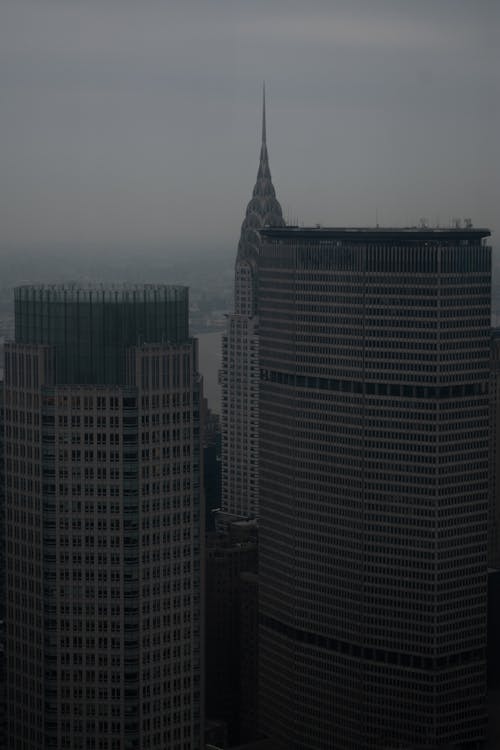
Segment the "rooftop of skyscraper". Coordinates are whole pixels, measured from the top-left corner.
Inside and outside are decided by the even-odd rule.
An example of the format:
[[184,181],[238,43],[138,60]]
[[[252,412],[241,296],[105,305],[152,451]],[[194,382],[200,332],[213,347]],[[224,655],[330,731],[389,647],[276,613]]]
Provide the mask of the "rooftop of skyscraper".
[[125,351],[128,347],[151,343],[178,343],[189,339],[188,288],[184,286],[170,286],[161,284],[81,285],[72,284],[22,286],[15,289],[14,297],[15,315],[15,341],[19,344],[43,344],[55,346],[57,383],[99,383],[113,384],[125,382]]
[[153,301],[159,297],[165,299],[175,299],[187,294],[187,287],[178,285],[132,283],[114,284],[105,283],[97,284],[83,284],[70,282],[58,284],[44,284],[22,285],[15,289],[15,299],[27,299],[36,297],[49,299],[54,302],[59,301],[91,301],[89,300],[112,302],[127,302],[133,299],[144,299],[148,301]]
[[285,227],[266,227],[258,231],[262,236],[272,239],[286,238],[307,239],[337,239],[359,241],[367,241],[374,240],[378,242],[382,240],[423,241],[472,240],[476,241],[491,235],[490,229],[470,226],[460,227],[429,227],[425,226],[403,227],[325,227],[321,226],[309,227],[287,226]]

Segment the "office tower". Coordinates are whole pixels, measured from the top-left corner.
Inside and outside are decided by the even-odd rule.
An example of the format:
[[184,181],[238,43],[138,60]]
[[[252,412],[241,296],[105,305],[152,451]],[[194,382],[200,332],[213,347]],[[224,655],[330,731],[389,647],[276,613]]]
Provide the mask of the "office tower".
[[256,183],[242,226],[235,267],[234,302],[234,313],[228,316],[226,333],[223,337],[221,380],[222,404],[222,511],[233,515],[253,518],[258,516],[259,474],[258,390],[259,385],[258,362],[258,322],[256,304],[256,260],[260,243],[260,238],[257,230],[266,226],[284,226],[281,207],[276,198],[269,167],[266,139],[266,114],[264,93],[262,119],[262,137],[260,159]]
[[5,488],[4,465],[4,385],[3,380],[0,380],[0,620],[4,620],[5,610],[5,522]]
[[377,748],[478,748],[485,735],[487,556],[490,330],[490,248],[483,245],[488,229],[284,229],[265,229],[259,259],[260,422],[261,432],[259,561],[261,726],[280,748],[354,750]]
[[8,729],[10,750],[69,749],[73,750],[192,749],[200,746],[202,715],[201,569],[200,434],[199,416],[201,385],[197,370],[196,345],[188,333],[188,289],[154,285],[121,287],[22,287],[15,291],[15,341],[5,347],[5,398]]
[[[5,616],[5,487],[4,464],[4,385],[3,380],[0,380],[0,621],[3,621]],[[0,641],[3,645],[3,637]]]
[[490,413],[491,419],[491,449],[490,464],[491,468],[490,481],[489,537],[489,564],[495,567],[500,566],[500,328],[493,328],[491,332],[491,378],[490,383],[491,409]]
[[[5,687],[5,625],[4,621],[5,613],[5,501],[4,452],[3,438],[4,430],[3,380],[0,380],[0,580],[0,696],[0,747],[6,747],[6,734],[5,736],[6,722]],[[3,376],[3,369],[0,373]]]
[[[488,606],[487,629],[487,660],[488,688],[491,693],[491,703],[496,704],[498,709],[500,682],[500,568],[488,568]],[[494,711],[495,716],[494,721],[498,726],[499,719],[497,710]]]

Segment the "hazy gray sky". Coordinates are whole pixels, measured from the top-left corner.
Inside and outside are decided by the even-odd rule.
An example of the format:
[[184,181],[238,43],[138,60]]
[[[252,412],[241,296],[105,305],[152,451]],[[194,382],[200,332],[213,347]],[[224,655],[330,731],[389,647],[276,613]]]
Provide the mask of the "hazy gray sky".
[[360,225],[416,223],[421,216],[446,226],[452,217],[463,216],[499,231],[500,179],[500,0],[300,0],[2,0],[0,11],[0,245],[4,251],[27,247],[118,248],[143,250],[164,247],[171,253],[181,246],[236,247],[241,221],[255,178],[259,155],[261,86],[265,78],[268,92],[268,141],[274,185],[287,217],[307,224]]

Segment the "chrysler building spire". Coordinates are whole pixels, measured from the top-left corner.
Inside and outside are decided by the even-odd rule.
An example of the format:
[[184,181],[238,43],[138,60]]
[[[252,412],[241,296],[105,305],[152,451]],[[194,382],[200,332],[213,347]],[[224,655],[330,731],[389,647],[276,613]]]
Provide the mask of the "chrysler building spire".
[[262,136],[259,166],[256,180],[251,199],[247,206],[245,218],[242,225],[237,260],[255,256],[256,246],[260,241],[257,231],[265,226],[283,226],[284,222],[281,207],[277,199],[271,176],[267,147],[265,84],[263,88],[262,111]]
[[269,167],[267,146],[265,86],[262,87],[262,133],[259,166],[255,186],[242,224],[235,269],[234,304],[233,313],[228,316],[227,331],[223,339],[223,359],[221,373],[221,383],[223,396],[222,413],[222,508],[225,513],[250,518],[259,517],[259,452],[258,407],[259,376],[258,355],[259,349],[256,262],[261,243],[259,230],[266,226],[283,227],[284,223],[281,207],[276,197]]

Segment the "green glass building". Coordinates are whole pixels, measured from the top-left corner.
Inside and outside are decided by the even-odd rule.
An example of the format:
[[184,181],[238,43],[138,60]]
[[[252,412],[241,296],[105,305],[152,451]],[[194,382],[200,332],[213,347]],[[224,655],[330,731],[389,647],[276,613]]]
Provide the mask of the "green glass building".
[[56,382],[63,384],[123,384],[125,380],[125,351],[127,347],[151,343],[179,343],[189,339],[188,318],[188,288],[180,286],[153,285],[101,286],[25,286],[15,289],[15,343],[32,344],[47,344],[55,347]]

